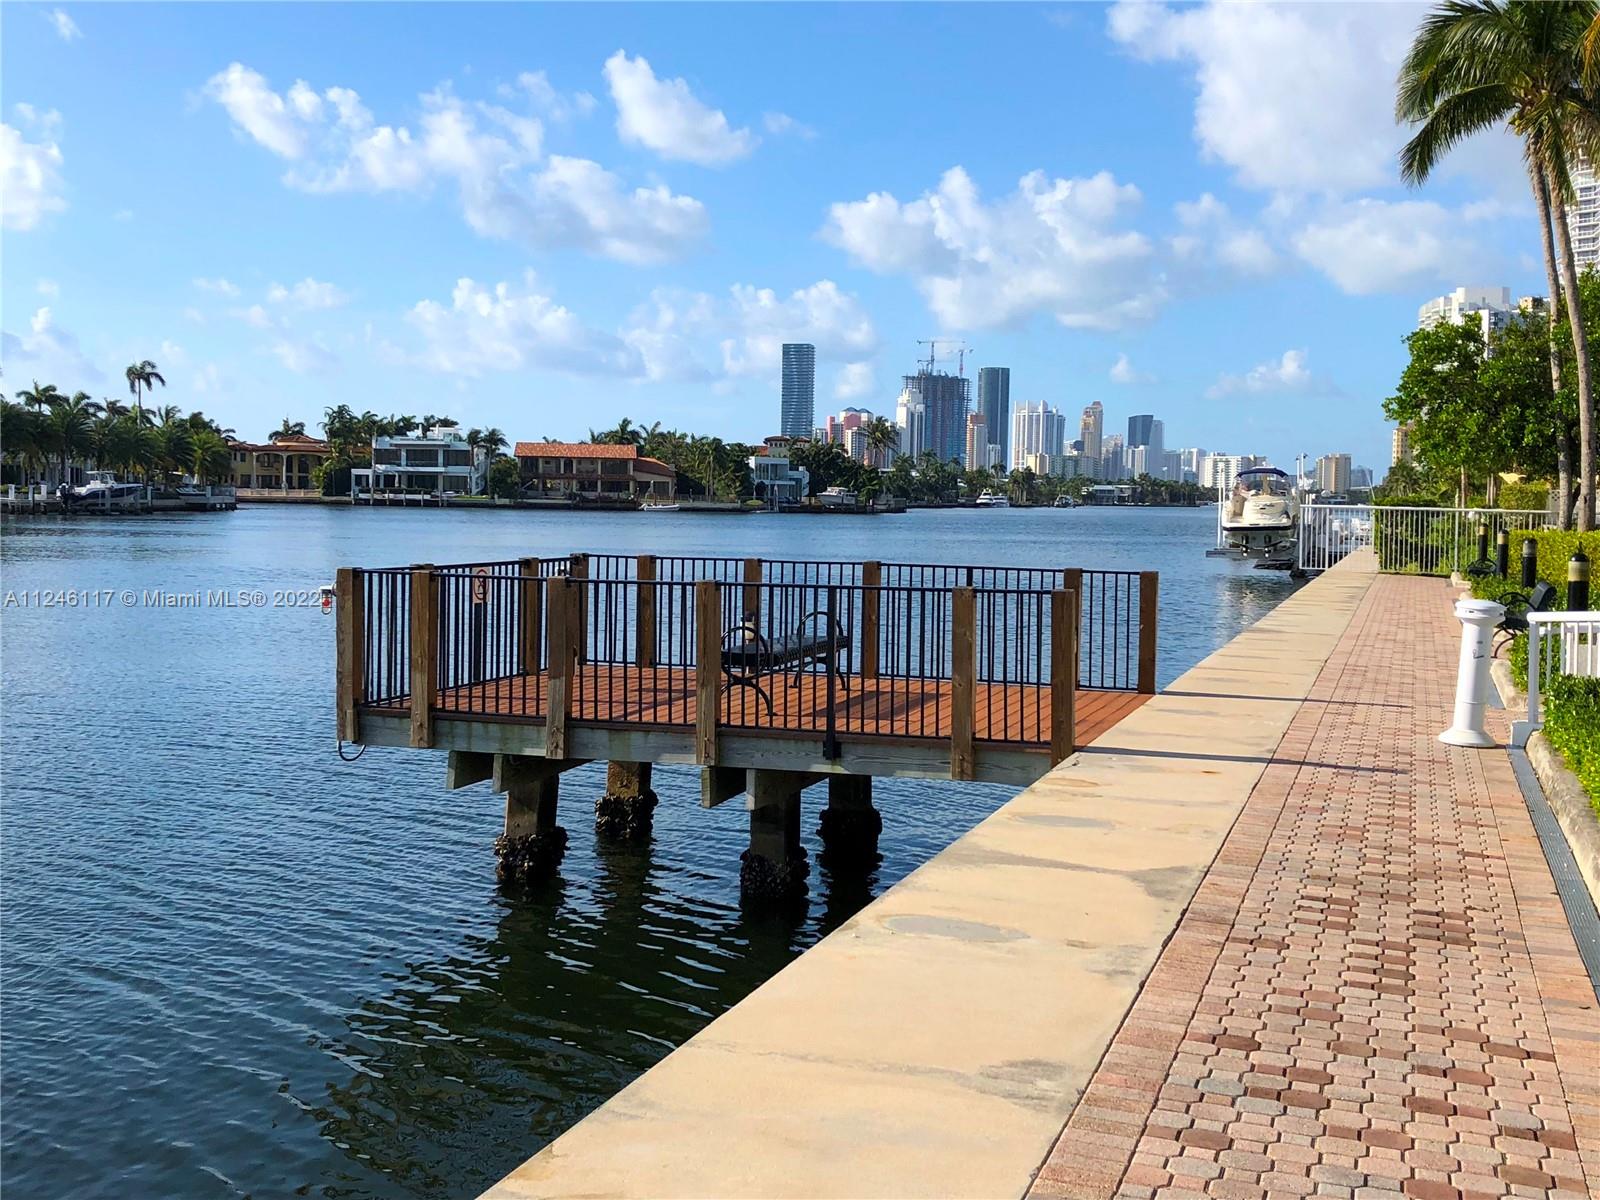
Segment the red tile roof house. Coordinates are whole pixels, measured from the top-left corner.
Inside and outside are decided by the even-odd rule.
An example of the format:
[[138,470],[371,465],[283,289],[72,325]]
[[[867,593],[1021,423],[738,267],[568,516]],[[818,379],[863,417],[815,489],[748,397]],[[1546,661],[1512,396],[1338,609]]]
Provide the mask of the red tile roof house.
[[669,464],[638,454],[638,448],[630,445],[517,442],[513,451],[520,468],[520,485],[524,498],[576,498],[614,501],[633,498],[669,501],[675,497],[676,472]]

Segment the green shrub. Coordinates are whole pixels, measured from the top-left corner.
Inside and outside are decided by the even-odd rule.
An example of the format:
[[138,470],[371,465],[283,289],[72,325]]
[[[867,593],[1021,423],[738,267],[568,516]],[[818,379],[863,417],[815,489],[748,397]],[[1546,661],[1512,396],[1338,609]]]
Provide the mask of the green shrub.
[[1518,633],[1505,649],[1505,656],[1509,666],[1513,681],[1520,690],[1526,693],[1528,685],[1527,675],[1528,667],[1529,638],[1526,633]]
[[1549,504],[1550,484],[1542,480],[1518,483],[1508,483],[1501,486],[1498,497],[1499,507],[1509,510],[1545,510]]
[[[1568,562],[1574,551],[1581,546],[1591,562],[1591,581],[1596,571],[1595,564],[1600,563],[1600,531],[1582,532],[1545,530],[1535,532],[1513,531],[1508,535],[1510,568],[1512,578],[1520,578],[1522,543],[1531,538],[1537,542],[1536,574],[1538,579],[1552,583],[1558,590],[1557,606],[1564,604]],[[1591,585],[1591,609],[1597,597],[1595,588]]]
[[1600,814],[1600,679],[1558,675],[1550,679],[1542,701],[1544,709],[1544,733],[1554,747],[1561,753]]

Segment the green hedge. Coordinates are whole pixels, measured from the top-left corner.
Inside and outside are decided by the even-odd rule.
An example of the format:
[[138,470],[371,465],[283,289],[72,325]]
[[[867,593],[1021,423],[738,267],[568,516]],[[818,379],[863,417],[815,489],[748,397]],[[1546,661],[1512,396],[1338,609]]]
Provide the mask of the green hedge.
[[1591,562],[1591,609],[1596,599],[1594,581],[1600,562],[1600,531],[1582,532],[1545,530],[1535,532],[1513,531],[1508,534],[1509,556],[1509,570],[1512,578],[1520,578],[1522,543],[1529,538],[1535,539],[1538,547],[1536,563],[1537,577],[1558,587],[1558,607],[1564,602],[1568,563],[1574,551],[1581,546]]
[[1600,814],[1600,679],[1558,675],[1550,679],[1543,700],[1544,734],[1565,759]]
[[1542,510],[1548,507],[1551,487],[1548,482],[1503,483],[1498,495],[1498,507],[1508,510]]

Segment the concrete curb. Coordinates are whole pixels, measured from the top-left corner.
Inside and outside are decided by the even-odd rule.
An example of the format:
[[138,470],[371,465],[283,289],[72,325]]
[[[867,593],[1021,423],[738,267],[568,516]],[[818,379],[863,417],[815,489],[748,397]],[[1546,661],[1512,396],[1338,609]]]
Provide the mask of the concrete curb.
[[[1528,740],[1526,753],[1582,875],[1592,900],[1600,909],[1600,819],[1575,774],[1567,767],[1563,758],[1542,733],[1535,731]],[[1495,660],[1491,665],[1492,678],[1512,719],[1522,719],[1526,713],[1526,695],[1513,684],[1509,662]]]

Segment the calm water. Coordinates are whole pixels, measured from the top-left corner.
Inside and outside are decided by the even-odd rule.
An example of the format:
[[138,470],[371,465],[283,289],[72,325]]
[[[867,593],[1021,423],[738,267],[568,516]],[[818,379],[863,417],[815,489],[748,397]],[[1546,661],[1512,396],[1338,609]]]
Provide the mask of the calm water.
[[[492,845],[502,813],[486,785],[445,793],[442,755],[375,748],[353,765],[338,760],[332,735],[332,619],[308,610],[102,608],[1,610],[0,907],[6,1196],[474,1196],[1008,798],[1000,787],[880,781],[883,862],[868,879],[835,881],[816,866],[815,812],[806,813],[813,891],[804,918],[748,920],[736,904],[747,817],[738,803],[702,812],[692,771],[658,769],[654,844],[640,850],[597,850],[589,822],[603,767],[564,776],[561,819],[573,836],[558,880],[537,896],[513,899],[496,891]],[[334,566],[488,559],[576,550],[1068,565],[1162,571],[1161,677],[1164,682],[1254,621],[1289,591],[1287,579],[1202,556],[1213,535],[1210,509],[950,512],[830,519],[254,508],[219,516],[6,522],[0,546],[0,593],[65,589],[298,589],[330,582]]]

